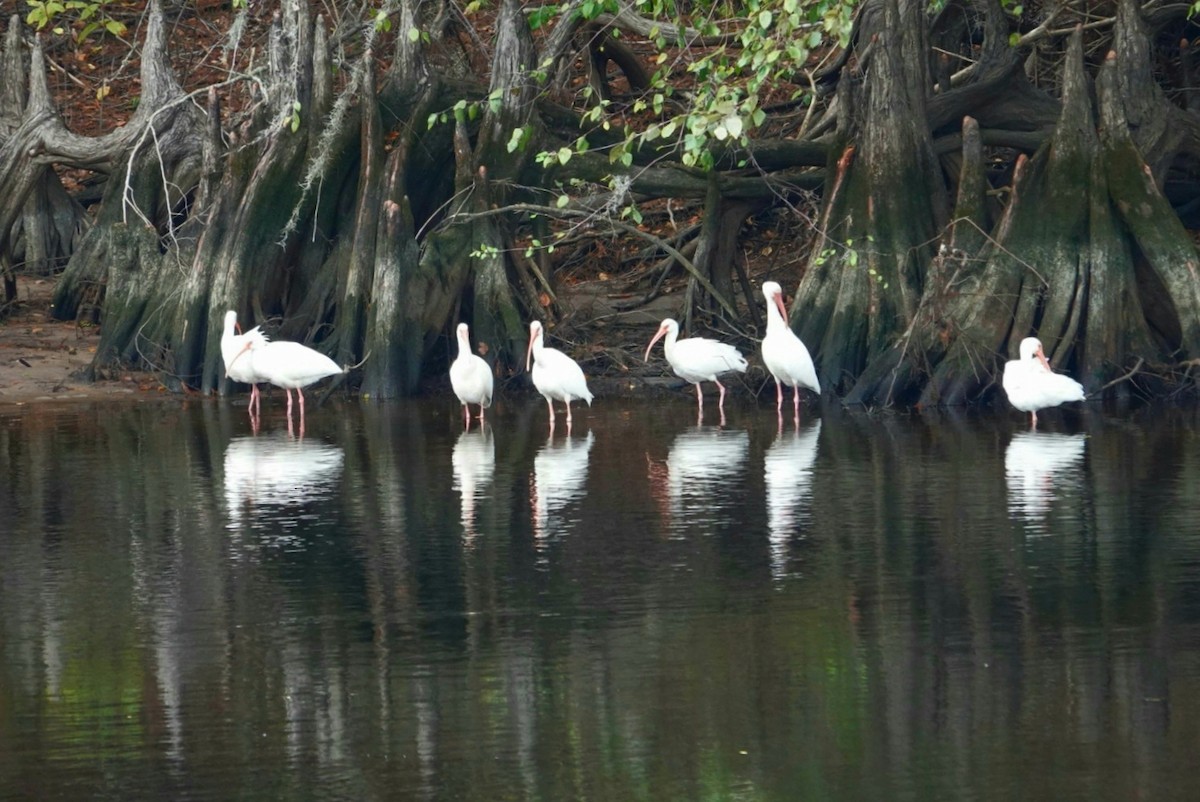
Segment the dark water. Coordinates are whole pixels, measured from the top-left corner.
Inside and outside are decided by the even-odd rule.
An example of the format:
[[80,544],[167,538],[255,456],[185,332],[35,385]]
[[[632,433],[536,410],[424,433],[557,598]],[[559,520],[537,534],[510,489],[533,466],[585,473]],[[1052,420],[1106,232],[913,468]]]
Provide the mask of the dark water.
[[458,407],[442,402],[311,409],[305,439],[288,439],[276,408],[253,437],[242,407],[213,403],[0,408],[0,797],[15,799],[412,799],[417,800],[1200,799],[1200,453],[1195,412],[1157,409],[1111,418],[1091,409],[1045,415],[1033,436],[1018,413],[869,417],[828,408],[777,434],[773,409],[732,406],[726,427],[696,426],[690,399],[675,404],[602,400],[548,440],[540,400],[498,409],[487,432],[461,435]]

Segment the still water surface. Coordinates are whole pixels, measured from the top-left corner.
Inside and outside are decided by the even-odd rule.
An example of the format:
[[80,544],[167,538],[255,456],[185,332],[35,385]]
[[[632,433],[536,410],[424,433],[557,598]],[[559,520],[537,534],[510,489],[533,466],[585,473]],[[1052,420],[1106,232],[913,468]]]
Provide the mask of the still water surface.
[[1045,414],[1035,435],[1017,413],[873,417],[826,408],[778,431],[773,409],[732,406],[726,426],[696,425],[691,402],[602,401],[548,438],[543,403],[532,400],[495,410],[486,429],[462,434],[459,407],[438,401],[312,409],[303,441],[289,438],[275,409],[253,435],[242,407],[214,402],[0,408],[0,797],[7,799],[411,799],[415,800],[1200,799],[1200,420],[1194,411],[1153,408],[1117,417],[1090,410]]

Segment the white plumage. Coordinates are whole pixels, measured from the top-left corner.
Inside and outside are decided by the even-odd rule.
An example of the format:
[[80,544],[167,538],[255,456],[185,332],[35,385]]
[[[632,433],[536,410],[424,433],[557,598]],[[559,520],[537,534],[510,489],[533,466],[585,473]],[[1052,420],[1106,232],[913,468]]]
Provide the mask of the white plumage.
[[1006,362],[1003,374],[1002,385],[1011,404],[1019,410],[1029,412],[1031,416],[1031,428],[1036,428],[1038,409],[1059,405],[1065,402],[1085,400],[1084,390],[1081,384],[1067,376],[1053,372],[1044,354],[1043,346],[1037,337],[1027,337],[1020,343],[1020,359]]
[[471,352],[469,337],[469,328],[465,322],[457,325],[458,356],[452,364],[449,373],[452,388],[463,407],[465,428],[470,428],[470,419],[469,404],[479,405],[479,419],[482,425],[484,421],[484,409],[490,406],[492,401],[494,381],[492,372],[486,361]]
[[300,414],[300,429],[303,434],[305,415],[304,395],[301,389],[324,378],[345,372],[333,360],[317,351],[299,343],[288,341],[276,341],[250,350],[251,370],[262,380],[284,389],[288,400],[287,413],[290,426],[292,411],[291,390],[295,389],[299,398]]
[[236,334],[237,314],[233,309],[225,313],[223,334],[220,345],[227,377],[234,381],[250,384],[251,394],[249,412],[252,416],[256,415],[260,405],[260,398],[257,383],[264,380],[254,372],[249,351],[265,346],[269,340],[257,326],[243,334]]
[[763,282],[762,291],[766,302],[767,330],[761,346],[763,362],[775,380],[777,388],[777,411],[781,414],[783,399],[783,384],[793,387],[794,417],[799,418],[799,390],[805,387],[820,395],[820,385],[811,356],[805,345],[789,326],[780,285],[774,281]]
[[589,391],[582,369],[575,361],[560,351],[545,346],[543,341],[544,335],[542,324],[537,320],[530,322],[530,337],[527,352],[526,369],[530,371],[534,386],[547,401],[551,428],[556,420],[552,401],[558,400],[566,404],[568,428],[572,421],[570,402],[577,399],[586,401],[590,407],[594,395]]
[[743,372],[747,369],[747,362],[738,350],[730,345],[706,338],[696,337],[678,340],[678,323],[670,317],[663,320],[657,332],[647,347],[644,359],[648,360],[649,354],[655,343],[665,336],[664,349],[667,360],[675,374],[686,381],[695,385],[699,405],[702,411],[703,401],[700,383],[704,381],[714,382],[719,388],[719,408],[723,411],[725,388],[718,379],[719,375],[732,371]]

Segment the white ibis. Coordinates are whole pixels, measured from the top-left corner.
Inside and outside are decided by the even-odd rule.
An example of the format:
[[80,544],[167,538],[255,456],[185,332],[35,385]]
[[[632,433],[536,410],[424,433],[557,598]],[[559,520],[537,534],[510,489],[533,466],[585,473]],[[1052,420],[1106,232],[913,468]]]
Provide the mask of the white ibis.
[[479,419],[482,426],[484,419],[484,409],[490,406],[492,401],[494,380],[492,372],[486,361],[471,352],[468,323],[459,323],[457,327],[458,356],[452,364],[449,373],[452,388],[463,407],[465,428],[470,429],[470,419],[469,404],[479,405]]
[[1005,454],[1005,471],[1010,513],[1034,524],[1045,518],[1055,497],[1055,489],[1065,477],[1081,466],[1086,448],[1086,434],[1067,435],[1030,431],[1017,433],[1007,447]]
[[324,378],[346,372],[330,358],[313,349],[296,342],[286,341],[274,341],[260,347],[248,348],[251,361],[251,369],[259,379],[284,389],[287,396],[287,412],[289,427],[292,419],[292,403],[291,390],[295,389],[299,398],[300,416],[300,431],[303,435],[305,416],[305,407],[302,389]]
[[1045,356],[1042,344],[1037,337],[1027,337],[1020,342],[1020,359],[1008,361],[1004,368],[1002,385],[1011,404],[1020,411],[1028,411],[1031,416],[1031,429],[1037,426],[1037,409],[1060,405],[1065,402],[1085,400],[1084,390],[1081,384],[1067,376],[1053,372]]
[[555,424],[554,400],[563,401],[566,406],[568,429],[572,421],[570,402],[576,399],[584,400],[590,405],[594,396],[589,390],[582,370],[576,362],[561,351],[546,347],[543,342],[544,334],[542,324],[535,320],[530,323],[530,334],[527,356],[526,368],[531,374],[534,386],[547,401],[551,428]]
[[679,325],[674,319],[668,318],[663,320],[657,332],[647,347],[644,360],[648,360],[650,352],[656,342],[665,336],[664,349],[667,360],[676,375],[695,385],[699,409],[703,412],[703,399],[700,383],[704,381],[713,381],[719,388],[719,407],[723,417],[723,404],[725,388],[718,379],[719,375],[732,371],[743,372],[747,369],[747,362],[736,347],[707,338],[695,337],[678,340]]
[[256,415],[260,406],[260,395],[256,384],[264,379],[253,373],[249,351],[265,346],[269,340],[257,326],[244,334],[236,334],[237,314],[233,309],[225,313],[223,334],[220,345],[227,377],[234,381],[250,384],[251,394],[249,413],[252,417]]
[[762,292],[766,301],[767,330],[761,345],[761,351],[764,364],[775,379],[777,390],[777,414],[782,415],[783,391],[781,387],[785,384],[793,388],[794,420],[799,421],[799,390],[805,387],[820,395],[821,390],[812,359],[805,345],[789,326],[781,286],[772,280],[762,284]]

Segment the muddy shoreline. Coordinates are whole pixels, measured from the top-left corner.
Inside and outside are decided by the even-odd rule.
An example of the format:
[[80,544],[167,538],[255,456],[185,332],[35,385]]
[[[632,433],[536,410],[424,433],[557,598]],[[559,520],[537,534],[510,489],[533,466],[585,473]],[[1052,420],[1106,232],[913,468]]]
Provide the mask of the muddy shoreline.
[[[69,401],[179,399],[183,396],[170,390],[153,372],[122,370],[89,382],[86,377],[100,339],[98,326],[53,320],[50,313],[55,281],[51,278],[18,278],[18,298],[0,321],[0,406]],[[655,370],[666,370],[660,352],[644,375],[636,372],[589,375],[589,384],[597,397],[692,397],[692,388],[675,376],[655,374]],[[745,397],[758,393],[766,375],[753,366],[746,377],[732,378],[727,384],[734,395]],[[526,375],[519,375],[500,381],[500,390],[512,397],[536,397]],[[434,397],[451,394],[447,378],[434,378],[422,388],[422,397]],[[652,331],[652,320],[646,320],[647,331]]]

